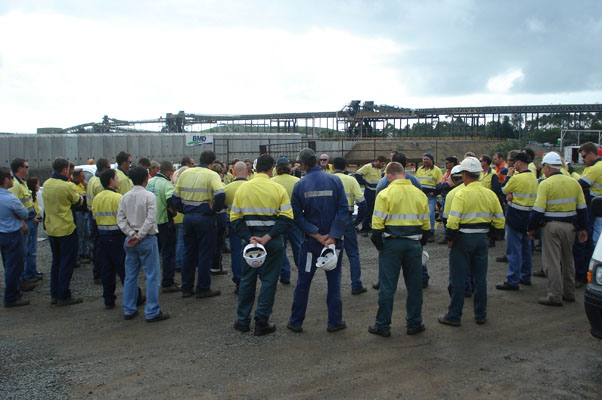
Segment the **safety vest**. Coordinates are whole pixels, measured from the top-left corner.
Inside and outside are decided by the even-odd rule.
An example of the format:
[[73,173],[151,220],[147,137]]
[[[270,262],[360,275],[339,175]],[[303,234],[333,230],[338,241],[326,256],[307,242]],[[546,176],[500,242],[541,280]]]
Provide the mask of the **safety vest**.
[[588,166],[584,169],[583,174],[580,179],[583,182],[585,182],[587,187],[589,187],[589,193],[592,198],[598,196],[602,196],[602,159],[597,159],[593,164]]
[[571,177],[567,177],[560,173],[554,173],[539,184],[536,200],[533,207],[533,211],[544,214],[544,218],[550,220],[556,220],[568,222],[572,222],[577,218],[577,209],[585,209],[586,205],[584,195],[580,185]]
[[354,212],[354,204],[358,204],[365,200],[359,184],[356,179],[350,176],[340,172],[337,172],[333,174],[340,178],[342,182],[345,191],[350,212]]
[[47,235],[55,237],[61,237],[71,235],[76,228],[73,219],[73,214],[70,207],[80,201],[80,197],[75,190],[75,186],[71,183],[67,181],[67,178],[56,173],[43,184],[43,198],[45,217],[45,224]]
[[8,189],[11,193],[17,197],[28,211],[28,217],[31,218],[35,217],[36,214],[33,202],[32,194],[27,185],[25,181],[21,181],[16,175],[13,175],[14,179],[14,183],[12,187]]
[[86,194],[87,198],[87,207],[91,212],[94,197],[104,190],[104,188],[102,185],[98,176],[94,176],[89,180]]
[[365,189],[368,190],[375,191],[378,183],[382,176],[381,169],[375,168],[373,163],[368,163],[361,167],[356,173],[362,176],[365,182]]
[[449,213],[451,210],[452,202],[455,195],[459,189],[464,187],[464,184],[460,181],[447,195],[445,199],[445,201],[444,210],[441,216],[444,219],[448,219],[449,215]]
[[413,240],[420,240],[424,231],[430,231],[430,220],[427,196],[420,190],[413,186],[409,180],[405,179],[397,179],[390,183],[390,185],[379,193],[376,198],[372,220],[372,228],[378,230],[384,230],[384,236],[393,235]]
[[446,226],[450,230],[458,230],[463,233],[488,233],[491,225],[498,229],[503,229],[505,224],[505,218],[498,199],[494,192],[484,187],[478,182],[473,182],[460,188],[454,196]]
[[99,193],[94,199],[92,205],[92,213],[98,229],[99,231],[104,233],[120,231],[116,219],[119,203],[122,197],[122,195],[111,189],[106,189]]
[[225,186],[225,204],[229,214],[230,210],[233,203],[235,194],[238,189],[243,183],[248,182],[247,178],[237,178],[229,184]]
[[418,169],[415,176],[420,182],[424,191],[427,192],[435,190],[442,176],[442,172],[437,166],[433,164],[433,166],[427,170],[423,166]]
[[334,170],[335,172],[333,165],[329,163],[328,165],[327,163],[327,167],[325,170],[323,167],[323,171],[329,173],[334,174]]
[[483,185],[481,186],[485,187],[489,189],[492,189],[492,179],[498,179],[497,175],[491,167],[487,172],[483,171],[480,173],[479,182]]
[[276,175],[271,178],[272,181],[277,183],[283,186],[287,192],[290,200],[294,186],[300,179],[296,177],[289,174],[282,174],[280,175]]
[[123,195],[133,188],[133,184],[132,182],[120,168],[116,168],[115,171],[118,178],[119,183],[119,187],[118,192]]
[[519,173],[515,173],[502,188],[503,195],[512,194],[513,198],[512,201],[508,202],[508,206],[521,211],[531,211],[537,197],[538,183],[537,179],[530,170],[526,170]]
[[225,195],[224,186],[218,174],[210,169],[201,166],[199,167],[189,168],[180,174],[173,195],[175,197],[179,197],[183,206],[184,213],[201,213],[209,210],[209,203],[213,201],[214,197],[219,194]]
[[263,173],[258,173],[253,180],[243,183],[236,191],[231,208],[230,217],[231,223],[242,218],[246,226],[254,230],[267,231],[276,225],[277,219],[282,217],[293,220],[293,213],[288,194],[283,186],[270,180],[267,174]]

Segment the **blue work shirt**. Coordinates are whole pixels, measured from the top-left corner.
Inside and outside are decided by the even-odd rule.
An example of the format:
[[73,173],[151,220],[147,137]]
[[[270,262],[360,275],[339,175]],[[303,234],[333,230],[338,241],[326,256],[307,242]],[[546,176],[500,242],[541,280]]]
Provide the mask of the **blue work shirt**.
[[[376,194],[377,196],[379,192],[388,187],[389,183],[390,183],[386,175],[378,182],[376,189]],[[421,190],[422,190],[422,186],[419,180],[412,175],[408,173],[406,173],[406,179],[409,179],[414,186]]]
[[307,171],[307,175],[294,185],[291,200],[295,223],[302,233],[328,235],[335,239],[341,239],[345,230],[345,224],[349,214],[347,198],[342,182],[337,176],[324,172],[320,166],[314,166]]
[[9,191],[3,188],[0,188],[0,233],[12,233],[21,229],[23,225],[21,220],[28,218],[28,210],[23,205],[21,201]]

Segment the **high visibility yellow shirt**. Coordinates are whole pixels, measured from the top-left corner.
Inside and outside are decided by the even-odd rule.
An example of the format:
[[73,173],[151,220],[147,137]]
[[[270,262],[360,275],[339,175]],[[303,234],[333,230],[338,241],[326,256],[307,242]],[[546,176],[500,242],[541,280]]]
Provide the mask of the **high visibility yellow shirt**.
[[[497,174],[494,169],[490,168],[488,172],[482,171],[480,174],[479,182],[481,183],[483,187],[485,187],[489,189],[492,189],[492,179],[496,179],[497,181],[498,177]],[[492,177],[495,176],[495,178]]]
[[573,219],[577,216],[577,210],[586,208],[585,198],[580,185],[572,178],[559,173],[555,173],[550,176],[539,184],[536,200],[532,210],[543,214],[549,219],[562,220],[566,218]]
[[345,191],[350,212],[354,212],[354,203],[358,204],[365,200],[359,184],[356,179],[348,175],[338,172],[337,171],[334,175],[339,177],[341,179]]
[[[180,174],[173,195],[175,197],[179,197],[183,206],[184,213],[188,213],[199,212],[208,210],[209,203],[213,201],[214,197],[219,194],[225,194],[224,185],[221,181],[220,176],[215,172],[205,167],[189,168]],[[205,209],[200,209],[205,205]]]
[[282,232],[275,232],[276,227],[278,220],[285,220],[286,226],[294,219],[289,197],[283,186],[270,180],[267,174],[263,173],[258,173],[253,180],[243,183],[236,191],[230,214],[230,221],[234,223],[238,220],[242,220],[248,229],[269,232],[272,237],[276,234]]
[[86,190],[82,184],[78,184],[72,181],[71,183],[73,184],[77,193],[81,196],[85,196],[86,194]]
[[229,184],[225,186],[225,205],[229,214],[233,203],[235,194],[238,189],[243,183],[248,182],[247,178],[237,178]]
[[497,229],[503,229],[505,224],[505,218],[499,200],[494,192],[484,187],[478,182],[473,182],[460,188],[454,196],[446,226],[450,230],[458,230],[463,233],[488,233],[490,225]]
[[119,183],[119,187],[118,192],[123,195],[133,188],[133,184],[131,180],[125,174],[121,169],[117,168],[115,170]]
[[228,172],[224,175],[223,182],[226,185],[230,183],[234,180],[233,175],[229,172]]
[[54,175],[43,184],[43,197],[45,216],[45,221],[46,231],[49,236],[60,237],[66,236],[72,234],[76,227],[73,220],[73,215],[70,207],[80,201],[80,197],[76,192],[75,187],[72,183],[60,178],[55,178],[56,174],[52,174]]
[[99,231],[120,231],[120,228],[118,227],[116,217],[118,208],[122,195],[111,189],[106,189],[95,196],[92,205],[92,211],[93,217],[96,222]]
[[330,164],[328,164],[326,169],[322,168],[324,172],[325,172],[329,173],[334,174],[334,170],[335,172],[333,165],[329,163]]
[[512,194],[513,198],[512,201],[508,202],[508,206],[523,211],[530,211],[535,203],[535,200],[537,196],[538,186],[538,182],[534,174],[528,170],[523,172],[514,174],[502,188],[503,195]]
[[432,168],[426,169],[422,165],[416,172],[415,176],[420,182],[422,186],[424,192],[428,192],[436,189],[437,185],[441,179],[442,175],[442,171],[437,166],[433,164]]
[[424,231],[430,231],[430,220],[427,196],[419,189],[412,185],[411,181],[407,179],[397,179],[390,183],[388,187],[379,192],[376,198],[372,220],[372,228],[378,230],[384,230],[384,236],[391,235],[403,237],[414,240],[421,240]]
[[365,189],[375,191],[378,183],[382,176],[382,170],[374,167],[373,163],[368,163],[363,166],[354,173],[357,175],[361,175],[365,182]]
[[21,181],[17,176],[13,175],[14,179],[13,185],[11,188],[7,189],[20,200],[25,208],[28,210],[28,217],[31,218],[35,217],[35,212],[32,195],[27,185],[26,181]]
[[87,206],[89,210],[91,210],[94,197],[104,190],[104,188],[102,185],[98,176],[93,176],[89,181],[86,193],[87,199]]
[[449,216],[449,212],[451,211],[452,202],[455,195],[459,189],[464,187],[464,186],[463,182],[459,182],[447,195],[445,198],[445,201],[444,210],[442,214],[442,218],[447,220]]
[[532,162],[528,164],[528,168],[537,178],[537,168],[535,164],[535,163]]
[[582,186],[589,188],[589,193],[592,198],[598,196],[602,196],[602,162],[599,158],[593,165],[588,166],[584,168],[583,174],[580,179],[582,181]]
[[294,186],[300,179],[296,177],[289,174],[282,174],[280,175],[276,175],[271,178],[273,182],[275,182],[283,186],[287,192],[290,200]]

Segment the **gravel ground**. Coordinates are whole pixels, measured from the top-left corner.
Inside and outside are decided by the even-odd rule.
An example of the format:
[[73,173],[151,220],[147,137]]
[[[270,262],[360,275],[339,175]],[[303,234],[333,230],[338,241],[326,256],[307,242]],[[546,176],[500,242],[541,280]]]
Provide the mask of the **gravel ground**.
[[[504,279],[507,264],[495,263],[495,257],[503,254],[503,241],[490,251],[488,323],[480,327],[473,322],[472,299],[467,299],[461,328],[439,325],[435,318],[447,310],[447,247],[429,243],[431,284],[424,292],[423,316],[427,331],[414,337],[405,335],[405,286],[400,283],[394,311],[391,339],[369,335],[366,328],[373,323],[377,308],[378,292],[372,289],[360,296],[352,296],[347,259],[343,262],[343,311],[348,329],[335,333],[326,333],[326,280],[324,274],[315,274],[303,333],[295,334],[286,329],[296,277],[294,272],[291,286],[279,285],[272,320],[279,328],[275,334],[258,338],[250,334],[242,334],[232,328],[236,313],[236,301],[231,275],[214,277],[214,287],[222,290],[222,296],[208,299],[182,298],[177,293],[160,295],[161,308],[172,315],[168,321],[150,325],[141,317],[124,322],[121,309],[104,310],[100,286],[92,284],[91,264],[76,269],[72,281],[73,292],[84,297],[84,303],[62,308],[50,306],[48,278],[26,295],[33,303],[27,307],[0,310],[0,386],[2,399],[107,398],[283,398],[399,398],[403,399],[518,398],[550,399],[599,398],[602,387],[602,342],[591,337],[583,306],[583,289],[578,290],[576,303],[559,308],[547,308],[536,304],[536,298],[545,294],[546,279],[534,278],[534,286],[515,292],[497,292],[493,286]],[[367,238],[360,238],[364,286],[370,287],[377,277],[377,254]],[[48,241],[39,242],[38,269],[49,277],[50,253]],[[540,266],[541,256],[536,252],[535,265]],[[229,266],[229,256],[224,256],[224,265]]]

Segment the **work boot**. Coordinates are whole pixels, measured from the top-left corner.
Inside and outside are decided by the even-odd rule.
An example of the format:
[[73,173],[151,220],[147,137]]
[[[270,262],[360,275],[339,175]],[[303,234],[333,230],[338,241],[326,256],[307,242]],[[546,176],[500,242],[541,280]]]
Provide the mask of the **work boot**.
[[196,296],[196,298],[204,298],[213,297],[221,295],[221,291],[219,290],[208,289],[197,293]]
[[161,289],[161,293],[169,293],[180,292],[181,290],[181,288],[179,284],[174,282],[172,285],[166,287],[162,287]]
[[21,298],[13,302],[8,303],[4,303],[4,307],[7,308],[11,308],[16,307],[29,305],[30,303],[30,301],[26,299]]
[[508,262],[508,260],[507,255],[503,255],[505,256],[499,257],[496,258],[496,262]]
[[275,324],[267,322],[262,322],[256,321],[254,332],[255,337],[256,336],[262,336],[268,334],[274,333],[276,331],[276,327]]
[[81,298],[70,297],[66,299],[58,299],[57,304],[57,306],[66,306],[71,305],[78,304],[83,302],[83,299]]
[[538,303],[542,305],[551,306],[561,306],[563,305],[562,301],[560,301],[554,300],[549,297],[545,296],[547,297],[542,297],[538,299]]

